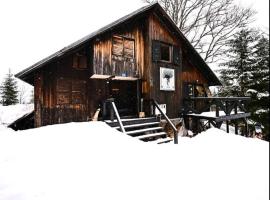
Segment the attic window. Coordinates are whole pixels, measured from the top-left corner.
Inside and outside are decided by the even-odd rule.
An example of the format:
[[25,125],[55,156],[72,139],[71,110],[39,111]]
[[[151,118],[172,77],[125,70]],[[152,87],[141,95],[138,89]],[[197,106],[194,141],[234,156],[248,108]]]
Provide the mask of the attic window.
[[153,62],[159,61],[163,62],[172,63],[176,65],[179,65],[180,63],[180,50],[178,46],[174,46],[171,44],[166,43],[162,41],[154,40],[152,40],[152,58]]
[[161,55],[160,54],[161,58],[160,60],[163,61],[170,62],[171,60],[171,46],[167,44],[161,43],[160,47]]
[[72,67],[76,69],[87,69],[87,59],[86,55],[77,53],[75,55],[74,53],[72,60],[73,58],[72,62],[73,60],[72,64]]
[[122,36],[114,36],[113,38],[112,55],[116,57],[120,57],[124,58],[133,59],[135,55],[135,43],[133,39],[121,37]]

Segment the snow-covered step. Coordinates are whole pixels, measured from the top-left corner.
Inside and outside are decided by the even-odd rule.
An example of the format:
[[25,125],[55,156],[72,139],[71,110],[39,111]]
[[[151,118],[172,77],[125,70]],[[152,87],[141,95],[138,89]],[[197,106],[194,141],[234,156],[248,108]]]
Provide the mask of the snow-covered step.
[[[159,122],[150,122],[148,123],[137,124],[125,125],[124,127],[125,129],[134,128],[142,127],[149,126],[159,125],[161,123]],[[118,126],[113,128],[118,129],[121,127]]]
[[[147,117],[145,118],[135,118],[121,119],[122,122],[134,121],[139,120],[143,120],[156,119],[155,117]],[[118,122],[116,119],[112,121],[110,120],[104,120],[104,122],[109,123]]]
[[[147,123],[160,121],[155,117],[148,117],[146,118],[137,118],[125,119],[121,119],[122,122],[124,126],[138,124]],[[105,122],[112,127],[119,127],[119,125],[118,121],[114,120],[115,121],[106,120]]]
[[137,138],[141,140],[144,139],[155,137],[165,136],[168,134],[164,132],[158,132],[160,133],[155,133],[144,135],[142,135],[135,138]]
[[168,143],[172,141],[173,141],[173,139],[168,137],[166,138],[161,138],[154,141],[151,143],[159,144]]
[[162,127],[155,127],[151,128],[139,129],[137,130],[125,132],[129,135],[133,135],[146,132],[153,131],[157,131],[162,130]]

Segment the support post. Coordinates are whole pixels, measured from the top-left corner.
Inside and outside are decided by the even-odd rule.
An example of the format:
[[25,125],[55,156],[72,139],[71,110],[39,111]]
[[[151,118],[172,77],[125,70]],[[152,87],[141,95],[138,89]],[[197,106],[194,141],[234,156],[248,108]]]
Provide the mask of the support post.
[[103,102],[102,113],[103,120],[107,119],[106,118],[107,113],[106,106],[106,102],[107,101]]
[[246,117],[244,120],[245,128],[245,136],[248,137],[249,136],[248,131],[248,125]]
[[227,119],[226,124],[226,132],[229,133],[229,121]]
[[[227,112],[229,112],[228,107],[228,101],[225,101],[225,112],[227,117],[230,113]],[[230,121],[226,120],[226,132],[229,133],[229,122]]]
[[137,111],[138,115],[140,111],[141,112],[142,109],[141,104],[141,82],[139,78],[136,82],[136,85],[137,89],[136,87],[137,93],[136,91],[137,95],[136,98],[137,96]]
[[[238,123],[239,122],[235,121],[235,134],[238,135]],[[239,113],[237,111],[237,103],[235,103],[234,112],[235,114]]]
[[110,120],[113,121],[114,121],[114,110],[112,106],[110,106]]
[[219,117],[219,107],[216,103],[216,117]]

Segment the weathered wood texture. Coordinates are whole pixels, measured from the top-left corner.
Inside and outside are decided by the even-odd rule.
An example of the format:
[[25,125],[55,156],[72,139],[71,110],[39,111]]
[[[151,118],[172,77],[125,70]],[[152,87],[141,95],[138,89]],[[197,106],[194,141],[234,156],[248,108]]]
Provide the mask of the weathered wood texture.
[[185,58],[193,59],[188,56],[185,52],[183,55],[184,56],[183,63],[182,74],[181,72],[180,80],[183,82],[192,83],[203,84],[207,84],[207,80],[206,79],[198,69],[190,63],[188,59]]
[[[134,97],[137,97],[135,104],[139,105],[139,97],[143,97],[146,101],[152,99],[156,100],[158,103],[167,105],[167,115],[171,118],[178,117],[182,106],[183,90],[183,82],[189,82],[208,83],[203,76],[191,62],[192,58],[185,49],[180,38],[173,33],[162,18],[153,13],[147,13],[141,17],[117,27],[100,35],[72,52],[54,61],[50,65],[35,73],[35,127],[52,124],[69,122],[74,121],[87,121],[92,117],[97,109],[108,96],[109,91],[105,80],[89,79],[94,74],[127,77],[135,77],[140,79],[141,86],[134,90]],[[174,69],[175,75],[175,91],[164,91],[160,90],[160,67]],[[154,61],[152,58],[153,41],[159,41],[171,47],[168,55],[172,57],[167,61]],[[150,110],[149,105],[144,107],[145,111]],[[125,94],[125,92],[121,91],[120,93]],[[122,98],[126,95],[124,95],[118,98]],[[136,109],[132,106],[132,110]]]
[[88,103],[88,90],[89,68],[87,68],[87,60],[86,55],[78,55],[77,53],[64,57],[64,58],[53,63],[44,70],[39,71],[35,77],[35,127],[38,127],[46,125],[76,121],[86,121],[90,114],[88,111],[89,104]]
[[110,75],[132,77],[136,77],[141,75],[141,71],[144,67],[144,61],[143,63],[144,55],[144,24],[145,24],[144,20],[140,20],[140,22],[134,22],[134,24],[124,25],[117,30],[118,31],[111,32],[103,36],[96,39],[93,44],[94,53],[93,60],[93,74],[104,75]]
[[[179,114],[178,107],[180,111],[181,83],[179,78],[181,72],[180,65],[177,65],[172,62],[158,61],[154,62],[152,59],[152,43],[154,40],[163,42],[172,46],[181,46],[181,42],[175,37],[170,32],[166,26],[158,16],[153,14],[149,16],[149,31],[148,46],[145,48],[148,50],[148,54],[146,56],[146,66],[148,66],[145,73],[146,77],[144,78],[146,91],[142,91],[151,99],[155,99],[158,103],[167,105],[167,115],[170,117],[175,117]],[[175,70],[175,91],[160,91],[160,67],[170,68]]]

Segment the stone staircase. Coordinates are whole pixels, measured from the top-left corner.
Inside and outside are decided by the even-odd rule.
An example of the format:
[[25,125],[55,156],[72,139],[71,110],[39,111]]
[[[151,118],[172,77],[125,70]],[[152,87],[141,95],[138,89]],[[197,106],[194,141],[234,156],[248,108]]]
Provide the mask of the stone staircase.
[[[159,144],[168,143],[173,141],[173,139],[169,137],[168,136],[167,134],[160,125],[160,119],[156,117],[150,117],[146,118],[135,118],[121,119],[123,126],[125,130],[125,134],[129,135],[138,139],[145,142],[149,142]],[[120,131],[121,131],[121,129],[117,120],[113,121],[109,120],[104,121],[110,126]]]

